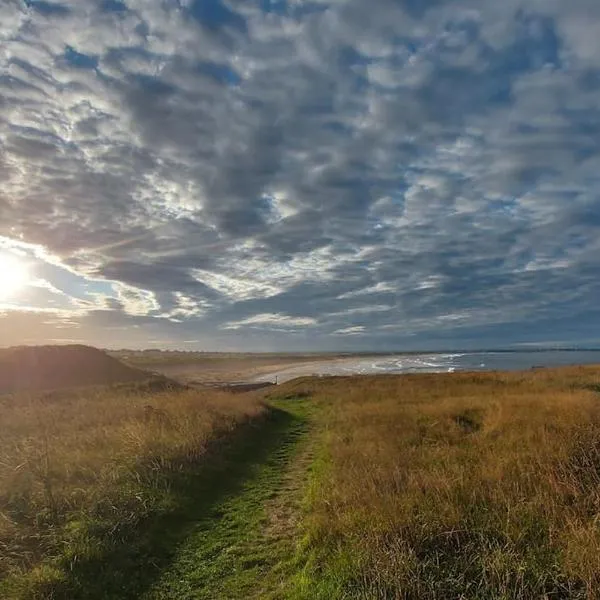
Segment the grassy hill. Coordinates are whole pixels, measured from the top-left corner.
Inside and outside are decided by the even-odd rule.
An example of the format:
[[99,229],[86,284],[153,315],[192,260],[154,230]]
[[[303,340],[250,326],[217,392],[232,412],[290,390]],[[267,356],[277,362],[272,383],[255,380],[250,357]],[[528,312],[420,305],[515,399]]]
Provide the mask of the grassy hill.
[[45,346],[17,347],[0,350],[0,393],[8,393],[56,389],[92,385],[105,385],[146,380],[152,377],[149,373],[126,365],[96,348],[82,345],[65,345],[63,346]]
[[177,390],[161,392],[90,389],[46,398],[6,396],[0,401],[0,598],[181,600],[186,599],[431,599],[600,598],[600,367],[575,367],[524,372],[317,378],[305,378],[259,392],[235,395],[216,390]]

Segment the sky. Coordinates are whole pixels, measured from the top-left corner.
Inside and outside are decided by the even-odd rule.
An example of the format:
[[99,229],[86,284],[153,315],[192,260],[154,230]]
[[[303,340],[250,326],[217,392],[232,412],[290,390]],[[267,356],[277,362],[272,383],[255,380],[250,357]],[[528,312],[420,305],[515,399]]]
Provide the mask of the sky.
[[600,345],[600,3],[596,0],[161,0],[2,0],[0,7],[0,345],[76,342],[119,348],[161,347],[194,350],[365,350],[452,349],[540,345]]

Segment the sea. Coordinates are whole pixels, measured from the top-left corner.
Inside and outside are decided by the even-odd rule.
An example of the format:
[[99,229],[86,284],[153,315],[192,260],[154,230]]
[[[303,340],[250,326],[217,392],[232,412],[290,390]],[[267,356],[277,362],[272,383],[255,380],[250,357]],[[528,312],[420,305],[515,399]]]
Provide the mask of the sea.
[[349,357],[339,360],[314,361],[308,364],[293,366],[259,377],[263,381],[277,381],[281,383],[297,377],[309,375],[326,376],[365,374],[448,373],[464,371],[523,370],[538,368],[573,365],[600,364],[600,350],[538,350],[536,351],[505,351],[461,352],[383,355],[367,357]]
[[393,355],[366,360],[356,367],[369,372],[387,372],[391,373],[422,372],[487,371],[494,370],[523,370],[535,368],[573,365],[600,364],[600,350],[588,351],[548,351],[476,352],[435,354]]

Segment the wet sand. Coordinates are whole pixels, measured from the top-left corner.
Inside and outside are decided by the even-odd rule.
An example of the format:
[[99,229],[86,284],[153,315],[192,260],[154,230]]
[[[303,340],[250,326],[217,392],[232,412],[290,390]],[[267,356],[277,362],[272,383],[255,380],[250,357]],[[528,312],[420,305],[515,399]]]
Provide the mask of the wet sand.
[[322,360],[301,363],[267,371],[267,372],[254,376],[253,381],[257,382],[284,383],[293,379],[310,376],[339,376],[356,374],[373,373],[378,371],[374,366],[376,361],[372,358],[367,359],[363,358],[336,358],[338,359]]
[[393,374],[421,372],[436,373],[453,372],[454,368],[445,359],[446,355],[396,355],[383,355],[339,358],[325,361],[322,360],[293,365],[256,376],[253,381],[262,382],[282,383],[296,378],[308,376],[335,376]]

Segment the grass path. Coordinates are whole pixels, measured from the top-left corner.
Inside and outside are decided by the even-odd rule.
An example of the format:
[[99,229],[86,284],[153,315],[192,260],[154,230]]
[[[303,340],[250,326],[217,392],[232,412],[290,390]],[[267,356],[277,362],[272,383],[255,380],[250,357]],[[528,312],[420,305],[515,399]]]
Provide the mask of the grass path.
[[168,482],[169,501],[162,510],[130,526],[125,524],[109,534],[102,530],[94,540],[93,550],[72,558],[61,583],[35,597],[57,600],[156,600],[282,598],[286,584],[293,576],[293,560],[297,546],[295,522],[298,516],[310,460],[312,407],[309,401],[298,398],[275,401],[261,420],[237,428],[215,448],[199,468],[173,472]]
[[302,401],[278,402],[271,416],[271,421],[261,434],[239,447],[228,462],[230,468],[222,475],[227,479],[236,479],[239,485],[208,511],[191,515],[187,539],[178,549],[171,564],[160,576],[143,597],[148,600],[225,599],[282,597],[296,545],[294,536],[304,474],[309,462],[308,440],[309,420],[307,404]]

